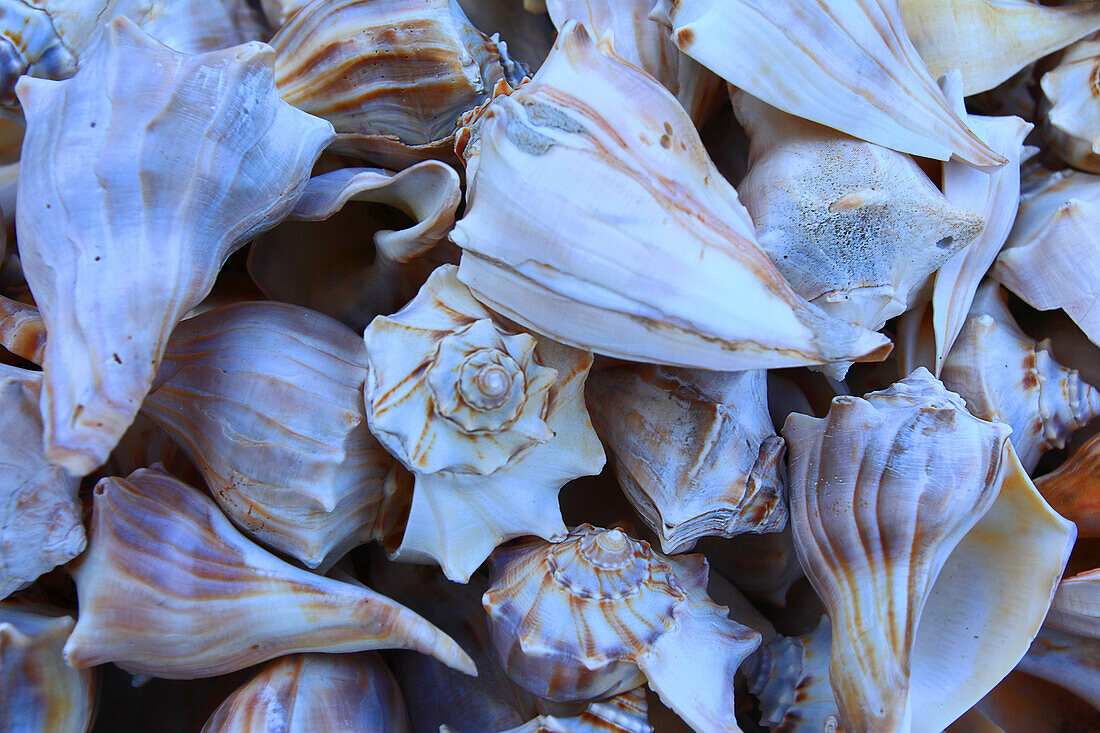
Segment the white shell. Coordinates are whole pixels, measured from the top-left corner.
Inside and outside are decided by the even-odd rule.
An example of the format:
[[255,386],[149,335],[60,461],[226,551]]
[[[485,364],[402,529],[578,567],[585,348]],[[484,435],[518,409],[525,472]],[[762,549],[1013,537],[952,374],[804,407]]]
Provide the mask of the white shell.
[[1044,625],[1034,640],[1028,652],[1017,667],[1019,671],[1047,680],[1072,692],[1100,710],[1100,671],[1096,663],[1100,656],[1100,640],[1064,632]]
[[[961,70],[964,97],[995,88],[1025,66],[1075,41],[1100,29],[1100,7],[1092,3],[1081,3],[1068,7],[1049,7],[1034,0],[901,0],[901,10],[906,32],[935,79],[955,69]],[[998,152],[1002,153],[983,130],[971,124],[970,128]]]
[[1024,192],[1015,224],[1004,248],[998,256],[991,275],[1038,310],[1064,309],[1094,343],[1100,344],[1100,235],[1097,230],[1100,219],[1100,177],[1078,172],[1052,174],[1034,190]]
[[[883,357],[889,349],[883,337],[832,319],[797,296],[757,246],[751,220],[734,191],[709,160],[690,119],[670,93],[647,74],[617,58],[604,40],[599,49],[580,24],[563,27],[553,50],[534,78],[509,95],[500,95],[476,114],[458,141],[467,158],[468,209],[450,237],[464,250],[459,275],[483,303],[527,327],[583,349],[633,360],[718,370],[737,370]],[[766,329],[756,315],[770,313]]]
[[311,568],[331,564],[350,549],[371,539],[382,491],[382,482],[392,460],[368,430],[361,391],[366,377],[366,354],[361,337],[326,316],[285,303],[257,302],[219,307],[183,321],[174,331],[157,376],[158,387],[146,398],[141,410],[178,442],[202,473],[212,494],[227,515],[252,538],[296,558]]
[[945,363],[942,376],[944,384],[965,399],[968,409],[978,417],[1005,423],[1012,429],[1011,440],[1026,470],[1033,470],[1044,451],[1063,447],[1072,432],[1100,414],[1100,391],[1082,380],[1076,370],[1068,370],[1052,359],[1049,340],[1037,344],[1019,328],[1009,312],[996,282],[987,281],[977,292],[970,315]]
[[151,383],[171,329],[208,291],[222,262],[236,248],[289,213],[301,193],[313,161],[333,137],[330,124],[296,111],[278,97],[271,77],[271,49],[259,42],[194,56],[177,53],[146,36],[127,19],[113,20],[105,47],[69,81],[21,80],[17,88],[28,122],[21,163],[28,169],[54,171],[50,176],[20,176],[17,227],[24,272],[50,335],[45,354],[42,408],[47,456],[81,475],[101,464],[135,415]]
[[903,152],[946,161],[952,156],[979,167],[1002,165],[1006,160],[987,146],[953,111],[905,32],[898,0],[836,0],[808,3],[796,0],[659,0],[651,16],[673,28],[673,37],[680,49],[746,92],[789,113],[828,126],[858,138]]
[[648,717],[648,705],[644,686],[615,696],[607,700],[592,703],[579,715],[573,716],[551,715],[542,715],[524,725],[502,732],[506,733],[654,733],[655,729],[650,723]]
[[462,671],[476,675],[472,660],[447,636],[408,609],[364,587],[338,582],[294,567],[257,547],[238,532],[205,495],[165,474],[143,469],[126,478],[106,478],[96,485],[89,548],[74,570],[80,606],[78,622],[65,647],[65,656],[72,667],[83,668],[110,661],[128,672],[175,679],[220,675],[287,654],[306,651],[346,652],[385,648],[408,648],[431,654]]
[[795,291],[833,316],[875,331],[907,309],[928,276],[977,237],[984,222],[978,213],[951,204],[910,157],[787,114],[740,91],[732,95],[735,113],[752,140],[750,168],[737,190],[753,218],[762,247]]
[[404,702],[391,673],[376,653],[353,654],[306,654],[286,656],[272,662],[262,671],[230,695],[211,716],[202,729],[203,733],[408,733],[409,729]]
[[760,644],[760,634],[726,618],[726,609],[713,603],[706,594],[707,564],[699,555],[664,557],[617,529],[605,530],[582,524],[557,545],[531,539],[494,552],[490,586],[483,598],[495,653],[512,679],[537,695],[559,701],[593,700],[624,692],[647,680],[660,699],[697,731],[738,730],[733,710],[733,677],[742,660]]
[[85,535],[77,492],[79,480],[60,466],[52,465],[44,458],[41,445],[42,425],[37,406],[41,384],[41,374],[0,364],[0,450],[0,599],[76,556],[85,548]]
[[55,610],[29,605],[20,605],[0,602],[0,729],[6,733],[86,733],[93,721],[96,699],[95,673],[91,670],[76,670],[66,664],[61,650],[74,624],[74,619]]
[[588,406],[598,433],[611,450],[620,486],[645,523],[658,535],[664,553],[689,551],[699,537],[715,535],[729,537],[746,532],[764,533],[777,531],[786,526],[788,515],[785,499],[784,441],[775,434],[768,411],[765,371],[716,372],[647,366],[626,366],[593,372],[587,386]]
[[498,543],[528,533],[558,540],[565,534],[557,499],[558,489],[574,477],[598,473],[606,459],[584,407],[583,390],[592,355],[508,328],[477,301],[457,278],[455,266],[442,266],[431,275],[416,298],[394,316],[376,318],[365,331],[369,369],[364,393],[370,429],[383,445],[416,476],[412,506],[398,556],[402,560],[440,563],[449,579],[465,582]]
[[1052,627],[1095,639],[1100,639],[1100,568],[1079,573],[1064,579],[1060,582],[1046,622]]
[[1040,626],[1076,535],[1074,527],[1045,506],[1007,443],[1008,426],[982,421],[966,412],[962,399],[948,391],[923,368],[868,398],[836,397],[826,419],[792,415],[782,429],[790,450],[791,521],[798,555],[833,622],[831,682],[845,729],[864,731],[939,731],[973,705],[1018,663]]
[[1048,139],[1048,147],[1067,163],[1076,168],[1093,173],[1100,173],[1100,91],[1097,86],[1097,68],[1100,63],[1100,40],[1085,40],[1070,46],[1061,57],[1057,66],[1042,76],[1041,86],[1048,109],[1044,123],[1044,130]]

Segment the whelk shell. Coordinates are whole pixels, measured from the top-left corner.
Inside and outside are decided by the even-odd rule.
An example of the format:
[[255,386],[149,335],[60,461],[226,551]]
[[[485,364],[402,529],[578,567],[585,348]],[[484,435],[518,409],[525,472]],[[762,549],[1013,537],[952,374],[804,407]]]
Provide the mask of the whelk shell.
[[77,624],[64,649],[66,658],[73,667],[83,668],[110,661],[127,671],[176,680],[224,674],[286,654],[307,651],[347,652],[384,648],[409,648],[437,656],[443,662],[469,674],[477,674],[472,661],[450,638],[410,610],[364,587],[339,582],[294,567],[257,547],[235,529],[207,496],[167,475],[143,468],[125,479],[111,477],[96,485],[89,548],[73,571],[81,607]]
[[654,733],[655,729],[650,723],[648,716],[648,706],[644,686],[615,696],[607,700],[592,703],[580,714],[575,716],[555,715],[542,715],[522,726],[505,731],[502,733]]
[[1100,639],[1100,568],[1076,574],[1061,581],[1053,600],[1046,623],[1052,627],[1095,639]]
[[1041,82],[1042,92],[1049,107],[1044,120],[1044,131],[1048,139],[1048,147],[1067,163],[1076,168],[1093,173],[1100,173],[1100,90],[1097,85],[1097,77],[1100,66],[1100,40],[1087,40],[1076,43],[1065,51],[1057,67],[1043,75]]
[[1096,436],[1079,448],[1056,470],[1035,480],[1037,488],[1056,511],[1077,525],[1080,537],[1100,537],[1100,436]]
[[42,409],[47,457],[81,476],[101,464],[132,420],[150,386],[172,327],[210,290],[222,261],[235,249],[288,214],[302,192],[313,160],[332,139],[331,125],[292,108],[278,98],[272,79],[270,47],[256,43],[193,56],[175,52],[150,38],[123,17],[111,22],[105,47],[69,81],[48,81],[23,77],[16,88],[28,119],[22,165],[53,174],[19,177],[17,224],[24,272],[50,335],[43,363]]
[[1100,668],[1096,665],[1100,655],[1100,640],[1064,632],[1044,625],[1034,640],[1028,652],[1017,667],[1019,671],[1047,680],[1072,692],[1087,701],[1100,711]]
[[[757,245],[750,218],[732,188],[710,162],[689,117],[666,89],[638,68],[617,58],[604,41],[598,48],[582,26],[571,23],[561,30],[552,52],[533,79],[511,94],[501,94],[469,118],[458,147],[467,155],[468,209],[450,236],[464,250],[458,277],[489,307],[531,329],[580,348],[627,359],[707,369],[736,370],[884,357],[890,348],[882,336],[834,320],[796,295]],[[770,313],[767,325],[755,318],[761,312]]]

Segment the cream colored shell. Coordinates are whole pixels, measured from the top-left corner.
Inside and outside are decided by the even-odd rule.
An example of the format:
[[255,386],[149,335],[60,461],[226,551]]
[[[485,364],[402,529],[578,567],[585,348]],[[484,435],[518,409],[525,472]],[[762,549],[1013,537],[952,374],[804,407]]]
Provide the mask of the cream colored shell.
[[1092,173],[1100,173],[1100,83],[1100,40],[1083,40],[1069,47],[1062,56],[1057,66],[1042,76],[1041,83],[1042,92],[1049,108],[1044,121],[1049,148],[1071,166]]
[[[591,703],[581,714],[573,716],[544,714],[526,724],[502,733],[654,733],[655,729],[650,723],[648,716],[648,705],[645,692],[646,688],[642,686],[615,696],[607,700]],[[447,732],[441,728],[441,733]]]
[[1095,639],[1100,639],[1100,568],[1079,573],[1070,577],[1065,578],[1060,582],[1051,607],[1047,622],[1052,627]]

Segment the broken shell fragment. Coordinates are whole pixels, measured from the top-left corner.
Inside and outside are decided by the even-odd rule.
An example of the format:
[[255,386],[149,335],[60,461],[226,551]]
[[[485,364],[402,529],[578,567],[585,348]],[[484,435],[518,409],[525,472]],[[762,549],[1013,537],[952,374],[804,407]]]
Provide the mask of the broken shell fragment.
[[808,3],[792,0],[659,0],[650,17],[671,26],[678,47],[737,87],[779,109],[867,141],[905,153],[941,160],[954,156],[977,167],[1001,166],[1006,160],[988,146],[955,114],[905,32],[898,0],[836,0]]
[[[524,326],[576,347],[631,360],[726,371],[839,361],[883,359],[889,348],[883,337],[829,317],[797,296],[757,245],[751,220],[732,188],[711,163],[689,118],[672,95],[650,76],[617,58],[604,41],[598,49],[583,27],[572,23],[563,28],[552,52],[535,77],[510,95],[502,94],[469,118],[458,144],[467,155],[468,209],[450,236],[464,250],[458,276],[484,304]],[[768,312],[767,325],[756,316]]]
[[593,372],[587,387],[588,405],[598,434],[610,447],[619,484],[646,524],[658,535],[664,553],[689,551],[699,537],[715,535],[729,537],[746,532],[762,533],[778,531],[787,524],[783,440],[774,434],[767,406],[765,371],[716,372],[647,366],[627,366]]
[[836,397],[826,419],[793,414],[782,429],[790,450],[791,522],[800,560],[828,610],[832,623],[831,681],[844,729],[864,731],[940,731],[992,689],[1020,660],[1042,622],[1076,535],[1073,525],[1055,514],[1040,498],[1007,442],[1009,427],[972,417],[963,402],[923,369],[867,398]]
[[419,562],[439,562],[450,579],[465,582],[498,543],[529,534],[556,540],[566,535],[556,497],[560,488],[572,478],[598,473],[606,458],[585,411],[583,389],[592,358],[589,354],[510,328],[480,304],[457,278],[455,266],[441,266],[431,275],[415,299],[393,316],[375,318],[365,331],[368,365],[365,399],[370,429],[382,444],[416,477],[412,505],[397,558]]
[[305,654],[286,656],[272,662],[260,673],[236,691],[220,705],[202,729],[202,733],[382,733],[408,733],[409,727],[404,702],[391,673],[376,653],[352,654]]
[[153,40],[123,17],[112,21],[104,48],[69,81],[48,81],[23,77],[17,88],[28,122],[21,165],[27,170],[54,170],[53,176],[20,175],[17,226],[23,269],[50,336],[45,352],[42,409],[47,457],[81,476],[101,464],[133,418],[149,388],[172,328],[211,288],[220,265],[233,250],[289,213],[303,190],[312,163],[332,138],[331,125],[294,109],[278,98],[272,79],[270,48],[258,42],[195,56],[177,53]]
[[968,409],[982,419],[1005,423],[1012,429],[1011,440],[1026,470],[1032,471],[1045,451],[1064,446],[1071,433],[1100,414],[1100,391],[1082,380],[1076,370],[1066,369],[1052,358],[1049,340],[1037,344],[1021,330],[1011,315],[996,282],[987,281],[977,292],[968,318],[944,365],[942,377],[945,385],[965,399]]
[[275,82],[283,99],[300,109],[331,121],[338,134],[333,149],[391,168],[401,169],[426,158],[454,159],[454,126],[462,114],[486,100],[498,81],[518,82],[524,72],[509,60],[502,46],[472,27],[456,0],[315,0],[294,14],[270,41],[276,52]]
[[85,548],[85,535],[77,492],[79,480],[61,467],[49,463],[42,453],[42,424],[37,405],[42,381],[40,373],[0,364],[0,460],[0,599],[5,597],[55,567],[76,557]]
[[760,633],[726,619],[726,609],[713,603],[706,594],[707,562],[699,555],[665,557],[617,529],[598,529],[586,524],[572,530],[564,541],[554,544],[533,538],[494,552],[491,569],[491,585],[483,598],[495,652],[511,678],[538,696],[559,701],[597,700],[632,689],[647,680],[659,697],[696,731],[739,730],[733,710],[733,677],[742,660],[760,644]]
[[[1040,84],[1046,101],[1049,106],[1044,122],[1044,130],[1048,139],[1048,147],[1070,166],[1092,173],[1100,173],[1100,88],[1097,83],[1100,72],[1100,40],[1087,40],[1076,43],[1066,50],[1055,68],[1043,75]],[[1100,15],[1100,10],[1094,9]]]
[[353,547],[371,540],[382,492],[381,483],[392,461],[367,428],[361,390],[366,377],[366,355],[362,339],[349,329],[323,315],[289,304],[259,301],[219,307],[183,321],[173,333],[157,376],[158,387],[146,398],[141,412],[162,427],[184,450],[201,471],[212,494],[227,515],[252,538],[296,558],[311,568],[329,565]]
[[32,605],[0,602],[0,730],[12,733],[85,733],[93,722],[96,699],[95,671],[86,669],[76,670],[65,663],[62,648],[75,623],[71,617],[55,610]]
[[386,648],[408,648],[432,655],[461,671],[476,675],[472,661],[450,638],[410,610],[364,587],[339,582],[294,567],[259,548],[238,532],[205,495],[165,474],[143,469],[126,478],[105,478],[96,485],[89,548],[73,571],[81,608],[77,624],[64,649],[71,666],[83,668],[109,661],[130,672],[177,680],[226,674],[279,656],[306,651],[347,652]]

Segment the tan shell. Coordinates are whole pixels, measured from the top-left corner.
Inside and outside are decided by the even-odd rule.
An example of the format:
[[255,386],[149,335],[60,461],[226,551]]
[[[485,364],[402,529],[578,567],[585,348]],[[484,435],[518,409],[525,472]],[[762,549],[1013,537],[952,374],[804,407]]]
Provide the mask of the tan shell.
[[0,364],[0,459],[0,599],[5,597],[55,567],[76,557],[85,547],[85,534],[81,519],[81,506],[77,497],[78,479],[59,466],[51,465],[43,455],[41,446],[42,424],[37,408],[42,374]]
[[1009,427],[972,417],[960,397],[949,392],[923,368],[909,377],[866,398],[836,397],[826,419],[793,414],[782,429],[790,450],[791,520],[797,552],[810,580],[827,607],[832,623],[831,682],[845,729],[863,731],[939,731],[973,705],[1016,665],[1040,626],[1076,535],[1073,526],[1044,505],[1007,442]]
[[[845,360],[883,358],[888,348],[882,336],[843,324],[798,298],[757,245],[750,218],[732,188],[710,162],[693,125],[675,98],[650,76],[618,58],[604,39],[599,48],[582,26],[570,23],[563,28],[552,52],[533,79],[511,94],[501,94],[469,119],[457,142],[467,158],[468,209],[450,236],[464,250],[458,277],[489,307],[531,329],[580,348],[632,360],[718,370],[740,370]],[[752,314],[771,313],[766,329]]]
[[[172,327],[208,292],[223,260],[236,248],[289,213],[303,189],[313,161],[333,137],[329,124],[299,112],[278,99],[271,75],[271,50],[258,42],[195,56],[177,53],[153,40],[121,17],[111,23],[105,47],[69,81],[48,81],[23,77],[17,89],[29,122],[21,161],[32,170],[55,170],[54,176],[20,176],[17,226],[24,272],[50,335],[44,358],[43,416],[47,456],[81,476],[102,463],[135,415],[151,383]],[[203,126],[189,122],[201,110]]]
[[661,699],[697,731],[738,730],[733,707],[733,676],[742,659],[760,644],[760,634],[726,618],[726,609],[711,602],[706,594],[707,562],[699,555],[664,557],[617,529],[601,530],[586,524],[574,529],[564,541],[553,545],[540,540],[528,540],[494,552],[490,587],[482,600],[489,617],[490,635],[498,657],[512,679],[541,697],[561,701],[598,699],[630,690],[646,680]]
[[449,579],[465,582],[498,543],[514,537],[531,534],[559,540],[565,534],[557,499],[558,489],[573,478],[600,472],[605,456],[585,411],[583,390],[592,355],[512,329],[481,305],[457,279],[455,266],[442,266],[431,275],[416,298],[394,316],[376,318],[365,331],[369,369],[364,393],[370,429],[379,440],[416,478],[412,505],[398,557],[403,560],[440,563]]
[[1060,582],[1047,618],[1047,624],[1052,627],[1095,639],[1100,639],[1100,568],[1080,573],[1064,579]]
[[74,624],[73,618],[55,610],[37,606],[0,603],[0,730],[12,733],[84,733],[91,728],[96,704],[95,671],[86,669],[78,671],[66,664],[61,650]]
[[1072,432],[1100,414],[1100,391],[1082,380],[1076,370],[1067,369],[1052,359],[1049,340],[1037,344],[1021,330],[1009,312],[999,286],[994,282],[988,282],[978,290],[969,316],[944,365],[942,376],[944,384],[965,399],[968,409],[979,418],[1007,423],[1012,429],[1011,440],[1025,468],[1031,472],[1045,450],[1063,447]]
[[65,657],[73,667],[83,668],[110,661],[127,671],[178,680],[224,674],[280,656],[305,651],[348,652],[384,648],[408,648],[434,655],[453,667],[475,675],[472,660],[447,636],[408,609],[366,588],[335,581],[294,567],[257,547],[238,532],[205,495],[165,474],[143,469],[126,478],[106,478],[96,485],[89,548],[73,571],[80,603],[79,621],[64,648]]
[[[1062,56],[1057,66],[1042,76],[1041,86],[1048,108],[1044,122],[1044,130],[1048,139],[1048,147],[1071,166],[1092,173],[1100,173],[1100,91],[1097,80],[1100,69],[1100,40],[1085,40],[1070,46]],[[1100,14],[1100,10],[1092,8],[1093,13]]]
[[276,50],[275,81],[283,98],[294,106],[330,121],[339,135],[333,149],[391,168],[402,168],[427,158],[454,159],[454,129],[460,115],[484,101],[498,81],[506,78],[514,83],[523,75],[498,45],[471,25],[455,0],[315,0],[294,14],[270,41]]
[[585,391],[595,428],[615,456],[614,466],[621,488],[646,524],[658,535],[664,553],[689,551],[700,536],[730,537],[746,532],[765,533],[782,529],[786,524],[784,441],[775,435],[767,407],[766,377],[764,371],[716,372],[647,366],[627,366],[594,372]]
[[201,471],[215,499],[230,518],[252,538],[314,567],[330,564],[352,548],[372,538],[384,478],[392,459],[368,431],[361,389],[366,378],[366,354],[361,337],[323,315],[290,304],[259,302],[222,306],[183,321],[174,331],[156,379],[159,385],[144,401],[142,411],[178,442]]
[[1054,471],[1036,479],[1036,485],[1043,496],[1057,512],[1076,524],[1081,538],[1100,537],[1100,436],[1096,436],[1080,447],[1061,465]]
[[948,103],[905,32],[898,0],[833,0],[808,4],[801,0],[658,0],[651,17],[671,26],[678,47],[737,87],[777,108],[861,139],[905,153],[947,161],[952,156],[979,167],[999,166],[1006,161],[965,125]]
[[404,702],[391,673],[376,653],[353,654],[302,654],[283,657],[268,664],[266,668],[227,698],[204,725],[201,733],[380,733],[408,733],[409,729]]

